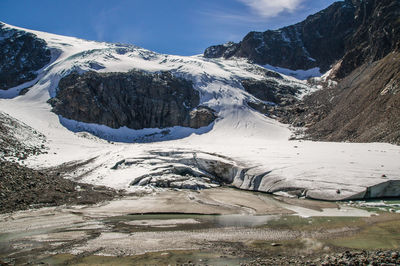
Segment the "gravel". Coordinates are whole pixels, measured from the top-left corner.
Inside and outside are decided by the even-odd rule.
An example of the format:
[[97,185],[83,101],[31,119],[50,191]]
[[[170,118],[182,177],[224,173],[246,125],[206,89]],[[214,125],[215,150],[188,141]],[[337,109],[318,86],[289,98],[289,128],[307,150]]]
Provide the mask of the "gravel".
[[334,265],[400,265],[400,250],[372,251],[367,251],[363,250],[361,251],[347,251],[340,253],[336,253],[324,255],[318,258],[310,258],[306,256],[294,257],[290,257],[280,256],[268,258],[257,258],[250,261],[250,262],[241,264],[242,266],[249,265],[319,265],[327,266]]

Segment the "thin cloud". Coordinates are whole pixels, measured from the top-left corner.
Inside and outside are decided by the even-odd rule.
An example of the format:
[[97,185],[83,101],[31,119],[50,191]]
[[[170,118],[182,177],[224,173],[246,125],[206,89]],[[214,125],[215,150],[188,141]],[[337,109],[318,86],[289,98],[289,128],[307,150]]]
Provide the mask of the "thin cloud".
[[282,15],[286,13],[296,13],[304,10],[304,4],[307,0],[235,0],[245,7],[239,11],[234,8],[221,7],[217,5],[210,7],[206,10],[200,10],[197,12],[201,15],[226,24],[235,25],[250,24],[264,26],[272,20],[277,18],[282,19]]
[[246,5],[254,12],[258,15],[265,18],[275,17],[281,13],[286,11],[291,13],[295,11],[299,8],[303,0],[236,0]]
[[106,8],[101,9],[100,11],[92,21],[92,28],[96,35],[96,40],[99,41],[106,41],[109,36],[109,32],[115,31],[110,29],[112,20],[113,22],[113,18],[118,17],[118,15],[122,9],[123,8],[121,4],[120,4],[110,8],[106,9]]
[[199,11],[198,13],[206,17],[211,18],[218,20],[222,22],[226,22],[230,24],[256,23],[265,22],[265,18],[258,16],[253,16],[246,14],[241,14],[229,13],[222,11]]

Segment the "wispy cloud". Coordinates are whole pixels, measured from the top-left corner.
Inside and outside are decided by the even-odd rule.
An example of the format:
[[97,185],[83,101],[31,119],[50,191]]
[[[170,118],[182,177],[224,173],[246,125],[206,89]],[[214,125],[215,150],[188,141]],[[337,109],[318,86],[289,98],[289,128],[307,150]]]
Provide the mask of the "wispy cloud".
[[236,0],[250,7],[253,12],[262,17],[267,18],[274,17],[285,11],[288,12],[292,12],[296,11],[304,0]]
[[235,13],[233,10],[231,13],[224,11],[216,10],[212,10],[214,11],[199,11],[198,13],[207,17],[210,18],[223,22],[231,24],[237,24],[241,25],[244,23],[256,23],[265,22],[265,18],[258,16],[254,16],[247,14],[243,14]]
[[234,0],[241,6],[232,8],[222,7],[218,5],[214,5],[204,10],[199,10],[198,13],[214,20],[227,24],[233,25],[252,24],[252,26],[259,25],[265,26],[265,24],[277,19],[280,21],[285,20],[285,13],[291,13],[295,14],[304,10],[305,4],[308,0]]
[[[110,32],[115,32],[115,28],[113,30],[111,25],[114,19],[116,18],[123,8],[121,4],[118,4],[111,8],[102,8],[96,15],[92,20],[92,28],[96,35],[96,40],[99,41],[107,41],[107,39],[110,35]],[[95,7],[94,10],[96,10]]]

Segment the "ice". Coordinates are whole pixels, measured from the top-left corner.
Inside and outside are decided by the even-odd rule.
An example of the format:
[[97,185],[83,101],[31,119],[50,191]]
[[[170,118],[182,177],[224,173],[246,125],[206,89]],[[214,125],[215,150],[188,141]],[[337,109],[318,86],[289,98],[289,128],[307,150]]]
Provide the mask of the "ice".
[[136,143],[141,143],[174,140],[187,137],[193,134],[204,134],[212,129],[213,124],[197,129],[178,126],[160,129],[158,128],[151,128],[136,130],[125,127],[123,127],[116,129],[103,125],[86,123],[72,120],[59,116],[60,122],[65,127],[73,132],[88,132],[105,140],[117,142]]

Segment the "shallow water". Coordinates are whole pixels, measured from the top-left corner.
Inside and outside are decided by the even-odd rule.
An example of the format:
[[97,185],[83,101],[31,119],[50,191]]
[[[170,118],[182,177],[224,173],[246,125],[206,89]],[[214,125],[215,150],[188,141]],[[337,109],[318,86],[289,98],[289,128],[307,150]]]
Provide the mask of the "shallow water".
[[248,228],[268,225],[269,222],[277,220],[281,218],[281,215],[249,215],[245,214],[223,215],[212,215],[190,214],[176,214],[167,213],[165,214],[154,214],[128,215],[108,218],[104,222],[108,224],[112,224],[116,225],[116,228],[124,228],[126,232],[128,226],[130,229],[128,230],[132,232],[137,231],[143,231],[176,230],[197,230],[211,228],[220,228],[233,227]]
[[214,216],[212,220],[215,224],[216,225],[223,227],[255,227],[263,225],[266,225],[271,221],[279,219],[282,215],[217,215],[219,216]]

